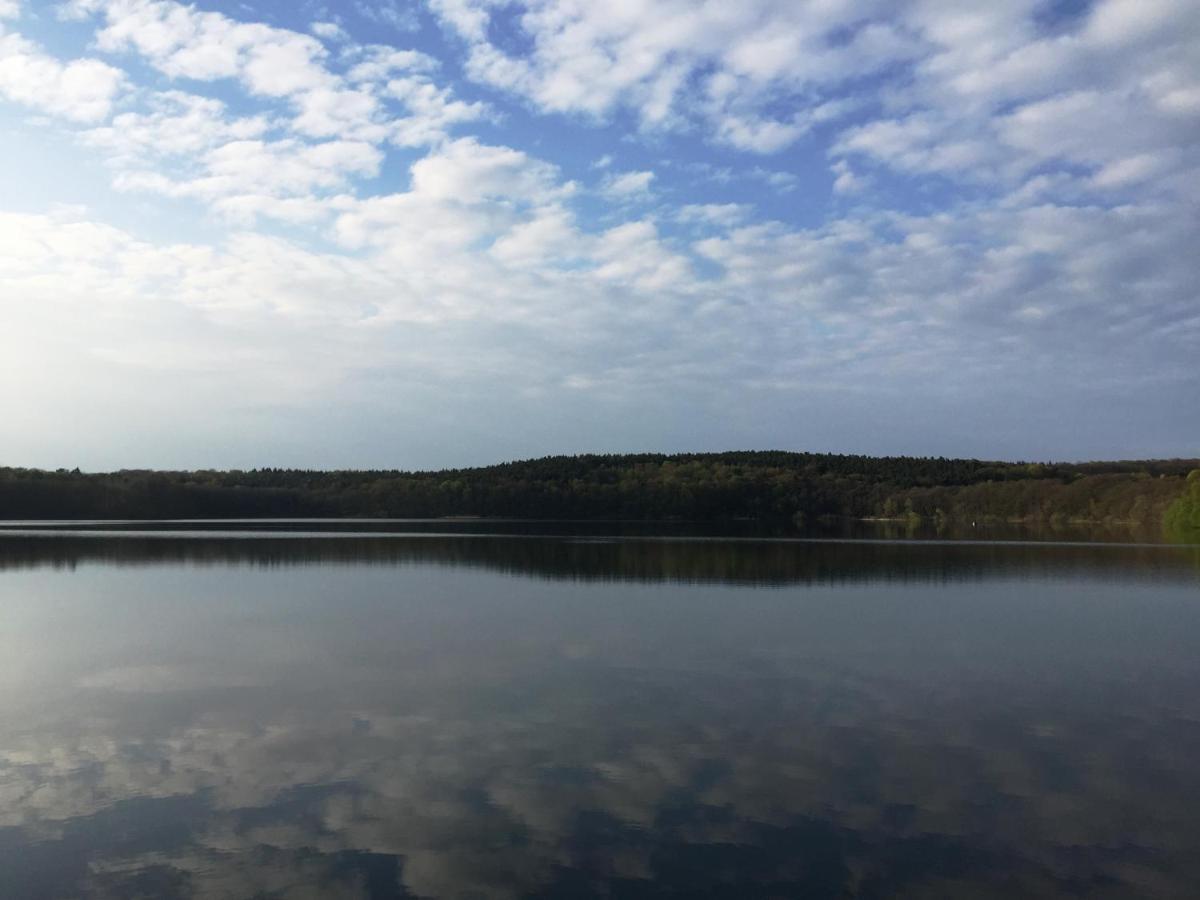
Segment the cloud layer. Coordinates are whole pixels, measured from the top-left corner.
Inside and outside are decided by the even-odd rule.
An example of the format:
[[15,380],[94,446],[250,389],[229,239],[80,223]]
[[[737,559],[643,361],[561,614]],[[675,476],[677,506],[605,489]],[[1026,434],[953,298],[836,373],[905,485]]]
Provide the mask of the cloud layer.
[[[24,435],[14,452],[45,463],[57,411],[89,407],[104,384],[127,442],[95,449],[95,464],[112,464],[143,440],[166,462],[199,464],[182,442],[209,453],[249,427],[276,436],[310,413],[311,432],[328,436],[333,422],[361,436],[315,446],[309,464],[434,464],[584,448],[769,445],[1030,456],[1186,453],[1196,436],[1159,415],[1166,408],[1196,411],[1200,318],[1193,254],[1200,168],[1200,17],[1190,3],[1104,1],[1067,13],[1029,2],[971,11],[935,4],[655,3],[601,7],[562,0],[514,7],[471,0],[431,0],[424,14],[441,28],[408,42],[394,26],[347,18],[295,30],[161,0],[75,0],[59,9],[64,25],[90,34],[78,57],[60,56],[20,32],[25,21],[15,3],[0,5],[0,97],[52,142],[101,158],[112,204],[150,204],[159,216],[200,225],[194,236],[169,243],[102,208],[57,205],[0,212],[5,367],[23,377],[0,388]],[[169,413],[180,441],[156,436],[141,410],[165,408],[183,390],[203,407]],[[273,436],[213,462],[273,462],[255,455],[280,445]],[[1102,392],[1112,403],[1091,425],[1069,419]],[[404,436],[399,416],[428,422],[439,438]],[[495,431],[514,417],[526,423],[522,437]],[[882,408],[892,441],[867,426]],[[216,424],[208,413],[233,399],[238,406]],[[1041,417],[1058,426],[1023,437]]]

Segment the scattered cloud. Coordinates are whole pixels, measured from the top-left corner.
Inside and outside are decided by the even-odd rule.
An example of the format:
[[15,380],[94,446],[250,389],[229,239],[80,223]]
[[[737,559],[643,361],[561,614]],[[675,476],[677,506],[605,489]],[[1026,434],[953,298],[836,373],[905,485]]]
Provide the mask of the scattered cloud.
[[707,224],[728,227],[738,224],[746,220],[752,213],[752,207],[746,204],[730,203],[723,204],[687,204],[680,207],[677,214],[677,218],[680,222],[698,224]]
[[108,53],[135,51],[166,76],[204,81],[237,77],[251,93],[272,97],[288,96],[309,89],[328,85],[333,80],[322,64],[327,52],[319,40],[309,35],[257,23],[243,23],[219,13],[206,12],[168,0],[78,0],[70,8],[78,18],[99,14],[106,24],[96,33],[97,48]]
[[420,27],[420,19],[416,0],[373,0],[365,3],[360,0],[353,5],[359,15],[372,22],[388,26],[398,32],[404,33],[417,31]]
[[[524,96],[541,111],[605,118],[624,108],[633,111],[644,129],[676,129],[699,120],[717,142],[753,152],[772,153],[793,143],[816,124],[835,118],[849,106],[820,97],[828,87],[853,76],[858,79],[915,56],[919,45],[901,28],[885,22],[862,24],[870,9],[850,4],[801,5],[781,0],[757,0],[736,4],[683,2],[629,3],[618,8],[542,0],[527,3],[520,14],[485,0],[430,0],[431,9],[467,46],[467,72],[478,81]],[[512,55],[492,37],[500,25],[520,32],[532,48],[526,56]],[[772,110],[780,105],[790,108],[786,115]]]
[[151,96],[148,112],[130,112],[118,114],[106,125],[84,131],[80,137],[87,145],[106,150],[117,165],[134,165],[153,158],[177,156],[190,157],[228,143],[261,137],[271,127],[264,116],[234,117],[229,115],[226,105],[219,100],[179,91],[168,91]]
[[870,182],[868,177],[856,173],[847,161],[843,159],[839,159],[832,164],[831,169],[835,177],[833,185],[834,192],[838,194],[853,194],[860,193],[868,187]]
[[615,173],[606,178],[603,187],[604,193],[613,198],[629,198],[648,194],[656,173],[649,171],[629,171],[621,173]]
[[[276,104],[274,113],[235,114],[224,101],[177,89],[149,93],[146,112],[121,113],[109,125],[83,133],[82,141],[109,153],[116,188],[201,200],[224,216],[247,222],[261,216],[291,222],[314,221],[344,203],[338,196],[355,179],[377,175],[388,145],[423,148],[446,140],[454,128],[492,115],[486,103],[457,100],[452,90],[431,80],[439,63],[424,52],[375,44],[355,45],[337,24],[317,23],[313,30],[342,44],[345,72],[338,69],[322,44],[310,35],[234,19],[165,0],[73,0],[64,13],[74,19],[102,18],[96,46],[109,54],[136,53],[172,79],[198,83],[235,79],[248,94]],[[73,104],[74,117],[99,118],[111,104],[92,99],[91,105]],[[91,79],[92,93],[102,90],[104,79]],[[120,71],[96,62],[112,72],[119,85]],[[21,71],[12,78],[32,83]]]
[[747,178],[759,181],[776,190],[783,193],[790,193],[799,189],[801,185],[801,179],[795,174],[790,172],[766,169],[760,166],[756,166],[745,173]]
[[[104,159],[115,207],[136,201],[183,219],[202,207],[227,234],[207,242],[165,245],[105,212],[6,211],[0,272],[9,350],[35,370],[79,364],[94,374],[141,366],[170,382],[180,359],[215,368],[221,339],[236,345],[234,369],[250,373],[256,343],[305,362],[303,381],[337,395],[380,396],[371,378],[407,376],[441,407],[476,408],[499,376],[549,404],[565,390],[606,398],[616,434],[655,385],[668,397],[688,385],[748,410],[829,385],[907,384],[987,406],[987,385],[1059,385],[1064,397],[1102,385],[1194,396],[1200,327],[1190,262],[1200,185],[1200,20],[1191,3],[1108,0],[1057,13],[1032,0],[960,10],[937,3],[639,2],[591,7],[562,0],[429,0],[457,58],[438,59],[405,36],[417,8],[397,3],[319,16],[311,35],[166,0],[73,0],[60,11],[94,33],[83,59],[62,58],[16,32],[17,4],[0,2],[0,99],[53,139]],[[39,361],[28,356],[49,311],[89,325]],[[966,361],[970,370],[949,384],[933,377]],[[280,374],[262,394],[294,397]],[[376,22],[367,44],[353,39],[365,22]]]
[[410,72],[427,73],[436,70],[439,65],[437,60],[425,53],[409,49],[400,50],[382,45],[369,45],[358,50],[359,59],[347,74],[349,80],[356,83],[367,82],[385,82],[395,73],[406,73]]
[[192,197],[212,203],[217,209],[238,219],[252,220],[259,214],[286,219],[308,220],[319,214],[323,206],[317,193],[346,188],[352,176],[369,177],[375,175],[383,158],[382,153],[370,143],[337,140],[307,145],[290,138],[276,141],[235,140],[213,148],[203,155],[200,173],[191,178],[175,179],[153,170],[121,172],[115,183],[117,189],[153,191],[171,197]]
[[455,126],[490,117],[489,107],[483,101],[467,102],[455,99],[451,90],[437,86],[427,79],[419,76],[394,78],[387,82],[384,92],[387,96],[401,103],[409,115],[396,120],[390,135],[392,141],[401,146],[427,146],[446,138]]
[[[25,105],[36,112],[54,115],[78,122],[94,122],[106,118],[125,82],[124,75],[120,70],[96,59],[77,59],[65,63],[47,54],[36,44],[15,33],[6,33],[0,25],[0,97]],[[15,7],[9,7],[10,15],[15,14]]]
[[345,43],[350,40],[350,36],[342,26],[335,22],[327,21],[319,21],[314,23],[309,27],[313,34],[325,40],[335,43]]

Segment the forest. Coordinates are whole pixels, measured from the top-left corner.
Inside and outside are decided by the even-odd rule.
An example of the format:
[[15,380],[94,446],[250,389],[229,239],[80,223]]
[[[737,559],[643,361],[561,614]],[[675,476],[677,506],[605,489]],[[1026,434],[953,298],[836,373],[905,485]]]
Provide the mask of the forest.
[[905,521],[967,521],[1117,523],[1187,530],[1200,527],[1200,459],[1062,463],[1020,463],[925,457],[882,457],[773,451],[684,454],[596,454],[548,457],[481,467],[437,471],[280,469],[172,471],[139,470],[93,473],[62,469],[0,468],[0,519],[126,519],[311,517],[496,517],[537,519],[730,521],[751,520],[799,525],[827,519],[881,519]]

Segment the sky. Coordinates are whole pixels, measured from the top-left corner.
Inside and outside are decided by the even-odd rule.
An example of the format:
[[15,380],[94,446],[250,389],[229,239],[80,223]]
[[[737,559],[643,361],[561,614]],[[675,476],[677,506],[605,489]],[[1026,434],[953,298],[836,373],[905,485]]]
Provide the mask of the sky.
[[754,449],[1053,460],[1200,455],[1200,8],[1194,0],[944,0],[355,0],[337,3],[140,0],[0,0],[0,464],[55,468],[442,468],[561,453]]

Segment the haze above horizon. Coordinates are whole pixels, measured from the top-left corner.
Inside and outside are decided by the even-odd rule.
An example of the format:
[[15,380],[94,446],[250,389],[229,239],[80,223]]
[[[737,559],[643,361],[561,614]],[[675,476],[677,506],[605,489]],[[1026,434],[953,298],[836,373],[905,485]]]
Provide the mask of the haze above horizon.
[[590,5],[576,0],[178,3],[167,0],[0,0],[0,388],[5,464],[98,470],[280,467],[438,469],[578,452],[687,451],[773,447],[849,453],[1039,460],[1195,457],[1200,450],[1200,271],[1196,259],[1200,185],[1200,6],[1186,0],[1019,0],[990,7],[932,2],[645,0]]

